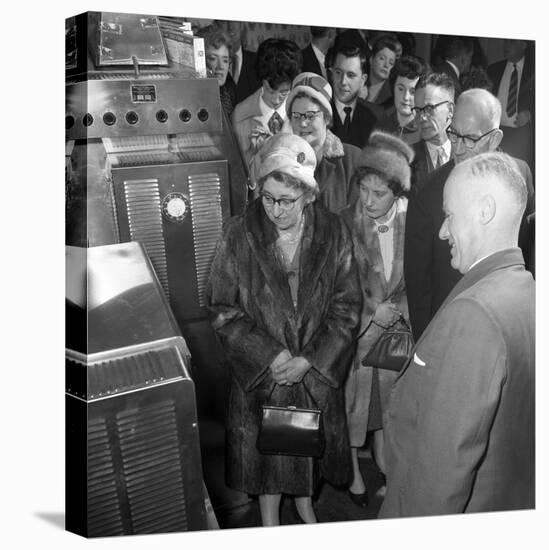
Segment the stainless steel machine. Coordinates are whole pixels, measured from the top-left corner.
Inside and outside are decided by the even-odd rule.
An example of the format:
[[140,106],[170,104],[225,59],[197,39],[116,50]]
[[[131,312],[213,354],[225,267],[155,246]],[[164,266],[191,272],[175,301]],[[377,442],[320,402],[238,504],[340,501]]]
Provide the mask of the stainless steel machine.
[[[225,488],[218,471],[223,469],[223,432],[226,377],[223,354],[209,323],[204,305],[204,289],[223,222],[231,215],[242,212],[247,202],[247,172],[228,120],[221,106],[217,80],[198,78],[193,68],[171,62],[166,56],[158,20],[156,16],[89,12],[67,20],[66,125],[66,245],[91,251],[120,243],[139,242],[151,262],[169,307],[190,352],[188,367],[195,388],[205,481],[215,506],[243,502],[247,498]],[[129,373],[124,368],[125,362],[116,360],[122,379]],[[90,407],[95,398],[88,391],[83,398]],[[139,322],[152,323],[143,314]],[[94,367],[88,358],[87,369]],[[147,389],[149,395],[161,395]]]
[[90,248],[67,247],[66,452],[66,529],[88,537],[208,529],[207,493],[203,484],[194,384],[189,374],[189,351],[170,310],[149,260],[139,242]]

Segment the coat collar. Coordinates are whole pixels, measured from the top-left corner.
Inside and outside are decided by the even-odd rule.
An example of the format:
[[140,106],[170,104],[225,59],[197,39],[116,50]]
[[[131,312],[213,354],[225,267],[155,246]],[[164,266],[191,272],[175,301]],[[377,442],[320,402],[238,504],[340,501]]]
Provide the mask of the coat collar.
[[242,121],[251,117],[261,116],[262,114],[259,100],[261,93],[262,88],[260,87],[250,96],[237,105],[233,113],[234,120],[232,124]]
[[400,372],[397,379],[401,378],[404,373],[412,361],[415,351],[429,332],[429,325],[436,323],[438,318],[447,306],[451,302],[462,293],[476,284],[485,277],[491,273],[498,270],[521,265],[524,267],[524,261],[521,249],[517,247],[498,251],[484,259],[467,272],[458,282],[444,301],[419,339],[415,344],[410,358]]
[[343,157],[345,152],[344,151],[343,144],[339,138],[328,129],[325,141],[323,145],[323,158],[334,158]]
[[[275,225],[266,216],[260,197],[250,205],[245,214],[244,223],[247,239],[253,254],[259,265],[267,282],[276,294],[282,297],[283,304],[290,316],[294,313],[290,290],[285,273],[277,260],[276,243],[278,236]],[[322,222],[318,211],[323,208],[321,204],[316,202],[308,205],[304,210],[305,220],[301,248],[300,275],[298,297],[298,315],[302,316],[308,308],[316,306],[310,300],[328,257],[329,251],[330,229],[328,224]]]

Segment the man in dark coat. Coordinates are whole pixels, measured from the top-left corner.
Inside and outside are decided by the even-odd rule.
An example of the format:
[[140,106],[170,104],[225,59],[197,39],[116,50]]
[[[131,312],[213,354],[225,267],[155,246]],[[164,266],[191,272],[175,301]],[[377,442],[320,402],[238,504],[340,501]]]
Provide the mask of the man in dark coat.
[[302,72],[312,72],[322,76],[328,80],[326,65],[326,56],[329,50],[333,45],[336,35],[335,29],[330,27],[324,27],[310,26],[311,37],[311,41],[302,51]]
[[414,347],[413,354],[394,384],[384,425],[387,493],[379,514],[381,518],[529,509],[535,507],[535,287],[532,275],[525,270],[521,251],[517,246],[517,237],[527,198],[526,185],[512,158],[502,153],[484,153],[456,165],[444,187],[445,220],[439,234],[451,251],[451,265],[463,275]]
[[[448,246],[437,237],[443,221],[442,198],[443,187],[454,165],[483,152],[496,151],[502,139],[502,132],[499,128],[501,108],[497,99],[488,90],[472,89],[462,93],[457,102],[450,135],[454,141],[454,158],[430,175],[423,186],[410,197],[406,222],[404,258],[404,271],[411,325],[416,342],[449,293],[461,277],[460,273],[450,266],[450,252]],[[526,182],[528,193],[528,198],[525,216],[534,211],[534,195],[529,167],[522,161],[515,159]],[[522,247],[528,244],[520,242]],[[464,144],[465,138],[470,143]]]
[[[527,162],[534,173],[535,139],[535,65],[533,45],[524,40],[504,39],[504,59],[489,66],[487,72],[494,85],[493,91],[500,101],[503,109],[501,125],[504,135],[502,142],[502,149],[510,154]],[[512,86],[513,73],[516,67],[516,86]]]
[[334,93],[332,101],[333,122],[332,131],[342,142],[354,145],[361,148],[365,146],[376,122],[377,118],[365,102],[359,98],[360,91],[366,84],[369,68],[368,58],[363,51],[355,47],[339,47],[334,50],[333,62],[330,68],[332,86]]
[[413,112],[415,113],[421,139],[413,145],[415,156],[412,165],[412,187],[415,192],[424,184],[428,174],[448,162],[451,156],[451,145],[447,133],[447,129],[451,124],[454,111],[455,88],[451,78],[443,73],[429,73],[421,77],[416,85]]
[[460,78],[470,70],[474,50],[473,41],[470,37],[460,36],[443,36],[438,39],[441,42],[440,51],[442,58],[442,62],[434,67],[434,70],[439,73],[445,73],[453,80],[456,98],[461,91]]

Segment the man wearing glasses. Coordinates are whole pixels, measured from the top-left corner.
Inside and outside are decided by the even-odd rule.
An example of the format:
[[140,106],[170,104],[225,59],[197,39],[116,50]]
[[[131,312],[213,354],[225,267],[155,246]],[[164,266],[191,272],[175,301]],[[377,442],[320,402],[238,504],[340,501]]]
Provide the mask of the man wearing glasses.
[[[457,100],[452,123],[447,132],[452,145],[453,158],[448,162],[428,176],[424,183],[410,199],[408,207],[405,232],[404,271],[412,331],[416,342],[449,293],[461,277],[460,273],[451,267],[450,247],[447,242],[439,239],[438,235],[443,222],[442,197],[444,184],[455,165],[481,153],[497,150],[504,134],[499,128],[501,117],[501,103],[489,92],[482,89],[471,89],[462,93]],[[531,172],[525,162],[515,159],[519,169],[527,184],[528,197],[519,244],[523,249],[527,244],[522,236],[525,232],[524,221],[528,215],[534,211],[534,196]]]
[[412,110],[416,118],[421,140],[414,145],[415,159],[412,168],[413,177],[412,184],[416,190],[423,185],[428,174],[448,161],[451,156],[451,145],[446,131],[451,123],[454,112],[454,103],[455,89],[452,79],[444,73],[430,73],[420,78],[415,88],[415,105]]

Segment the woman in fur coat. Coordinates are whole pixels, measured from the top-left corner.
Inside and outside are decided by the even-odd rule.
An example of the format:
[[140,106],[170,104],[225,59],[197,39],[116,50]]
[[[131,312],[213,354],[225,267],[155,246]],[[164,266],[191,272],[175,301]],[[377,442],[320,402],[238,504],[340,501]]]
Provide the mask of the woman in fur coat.
[[362,360],[384,330],[392,326],[402,318],[409,324],[409,318],[403,272],[404,233],[407,201],[403,194],[410,189],[410,164],[414,157],[413,149],[398,137],[383,132],[375,131],[371,135],[362,155],[354,180],[359,188],[359,197],[355,204],[342,211],[342,218],[351,230],[355,258],[357,262],[363,297],[363,305],[357,350],[346,385],[346,406],[353,463],[354,479],[349,488],[351,498],[358,506],[367,507],[368,501],[364,482],[358,464],[358,448],[364,445],[367,431],[374,431],[374,456],[379,467],[384,473],[383,448],[383,436],[381,420],[390,388],[398,373],[362,365]]
[[[278,525],[281,494],[293,495],[300,518],[307,523],[317,522],[311,498],[320,477],[335,485],[347,484],[353,476],[344,402],[344,385],[353,352],[361,305],[361,295],[350,235],[341,218],[329,212],[315,200],[319,188],[313,174],[317,158],[307,142],[292,134],[277,134],[266,141],[259,152],[261,162],[258,177],[259,196],[242,215],[228,221],[213,262],[208,289],[208,304],[213,316],[213,326],[223,345],[230,374],[229,400],[226,430],[226,483],[232,488],[258,496],[263,525]],[[261,406],[268,403],[279,406],[318,407],[323,411],[325,450],[321,458],[261,454],[256,447],[261,418]],[[310,391],[313,404],[304,386]]]

